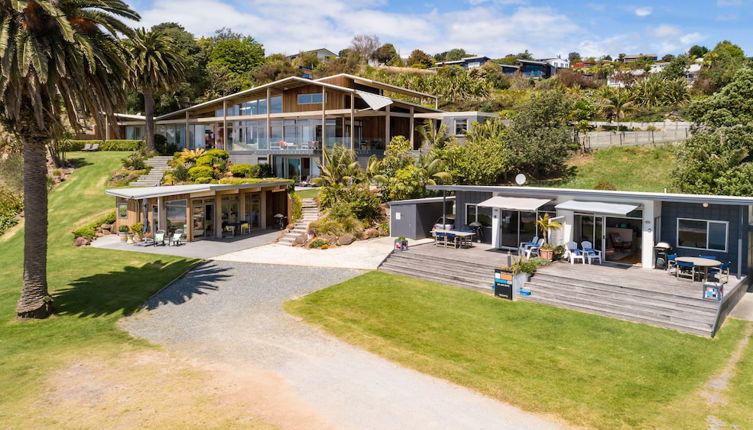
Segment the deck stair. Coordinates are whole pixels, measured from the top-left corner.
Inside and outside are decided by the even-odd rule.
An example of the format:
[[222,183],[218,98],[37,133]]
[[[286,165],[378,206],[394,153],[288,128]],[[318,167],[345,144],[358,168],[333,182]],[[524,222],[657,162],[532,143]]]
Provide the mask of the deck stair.
[[491,285],[493,281],[494,269],[500,266],[504,256],[499,256],[499,265],[489,261],[468,261],[459,257],[464,257],[463,250],[458,250],[435,248],[433,244],[426,244],[413,247],[406,251],[393,251],[380,265],[379,270],[387,272],[483,292],[492,293]]
[[296,238],[302,234],[306,234],[310,223],[318,219],[319,215],[319,207],[314,198],[306,198],[302,200],[302,217],[294,224],[293,229],[289,230],[281,236],[277,243],[292,246],[295,242]]
[[168,162],[172,160],[173,156],[155,156],[145,161],[147,165],[152,166],[151,170],[145,175],[140,176],[137,180],[128,184],[131,186],[150,187],[148,186],[159,186],[163,177],[165,172],[170,169]]
[[[521,297],[528,301],[662,327],[703,336],[712,336],[719,306],[718,302],[706,301],[701,298],[701,287],[698,282],[694,286],[688,283],[685,290],[667,288],[659,283],[639,285],[622,280],[618,271],[610,281],[601,278],[595,279],[585,274],[578,276],[577,272],[564,273],[556,271],[551,272],[544,268],[531,278],[526,287],[531,290],[531,295]],[[675,280],[668,276],[667,284]],[[566,263],[555,263],[553,266]]]

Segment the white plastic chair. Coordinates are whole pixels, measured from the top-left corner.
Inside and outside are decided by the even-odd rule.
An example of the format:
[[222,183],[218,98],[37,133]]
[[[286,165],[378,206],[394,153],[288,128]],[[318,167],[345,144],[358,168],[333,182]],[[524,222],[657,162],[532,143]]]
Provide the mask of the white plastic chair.
[[588,260],[588,264],[592,264],[593,260],[598,260],[599,264],[603,263],[602,262],[602,256],[601,251],[594,249],[592,243],[589,241],[585,241],[581,242],[582,249],[585,256]]
[[535,245],[532,245],[525,250],[525,253],[527,258],[531,258],[532,255],[538,255],[540,249],[543,244],[544,244],[545,240],[544,238],[539,238]]
[[537,244],[538,240],[539,240],[538,236],[534,236],[531,241],[527,242],[521,242],[519,246],[519,254],[521,255],[525,253],[527,249],[536,244]]
[[583,252],[578,248],[577,243],[571,241],[566,244],[567,252],[567,257],[571,264],[575,264],[575,260],[580,260],[585,265],[585,257]]

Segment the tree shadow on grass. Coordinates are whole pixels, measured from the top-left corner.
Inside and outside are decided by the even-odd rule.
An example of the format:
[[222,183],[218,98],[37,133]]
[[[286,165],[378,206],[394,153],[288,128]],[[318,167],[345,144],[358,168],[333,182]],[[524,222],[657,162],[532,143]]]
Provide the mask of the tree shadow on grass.
[[115,314],[126,316],[131,315],[146,301],[146,309],[152,309],[166,303],[181,304],[198,295],[218,290],[218,282],[231,276],[225,273],[228,269],[215,266],[212,262],[201,263],[168,288],[152,296],[174,278],[190,267],[191,261],[180,261],[168,263],[159,260],[140,267],[126,266],[121,270],[95,274],[75,280],[65,289],[55,295],[54,304],[58,315],[69,315],[81,317],[100,317]]

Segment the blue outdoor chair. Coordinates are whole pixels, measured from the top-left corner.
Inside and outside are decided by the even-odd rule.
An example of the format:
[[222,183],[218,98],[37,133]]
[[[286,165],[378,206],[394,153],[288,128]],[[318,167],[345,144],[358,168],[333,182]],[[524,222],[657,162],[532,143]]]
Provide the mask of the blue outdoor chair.
[[[710,275],[714,275],[719,282],[725,283],[729,283],[729,277],[731,265],[731,261],[726,263],[723,263],[720,267],[716,268],[711,268],[707,271]],[[722,281],[721,276],[724,275],[725,277],[724,281]]]
[[691,280],[695,280],[695,266],[692,262],[676,261],[676,277],[685,277],[689,276]]

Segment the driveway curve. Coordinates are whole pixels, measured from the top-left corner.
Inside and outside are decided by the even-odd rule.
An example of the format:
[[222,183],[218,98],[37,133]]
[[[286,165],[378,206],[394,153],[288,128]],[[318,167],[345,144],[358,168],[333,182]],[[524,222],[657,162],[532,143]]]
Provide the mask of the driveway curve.
[[274,373],[302,400],[335,429],[556,429],[558,425],[449,382],[410,370],[342,342],[293,318],[282,310],[282,302],[349,279],[364,272],[356,270],[211,261],[200,265],[186,276],[150,299],[145,311],[122,321],[123,327],[134,335],[201,358],[248,370],[259,370]]

